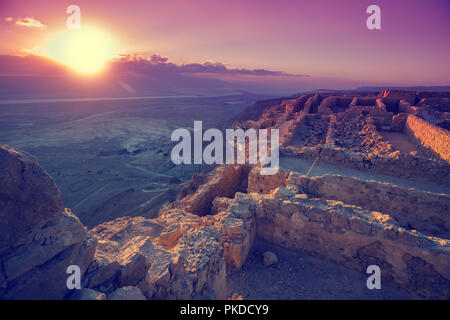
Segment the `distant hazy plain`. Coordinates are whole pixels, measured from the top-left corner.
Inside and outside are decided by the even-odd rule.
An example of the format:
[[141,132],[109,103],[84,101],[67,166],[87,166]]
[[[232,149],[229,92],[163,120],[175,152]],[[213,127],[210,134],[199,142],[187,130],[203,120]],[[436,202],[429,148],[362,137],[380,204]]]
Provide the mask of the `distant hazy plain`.
[[245,95],[235,95],[218,97],[173,96],[169,97],[138,97],[134,99],[109,98],[105,99],[66,99],[23,101],[0,102],[0,142],[31,153],[55,180],[61,190],[64,203],[89,227],[120,216],[134,215],[154,216],[162,205],[174,200],[181,184],[191,178],[192,173],[206,169],[202,166],[175,166],[170,159],[171,144],[170,137],[173,130],[177,128],[192,128],[194,120],[202,120],[204,128],[223,128],[227,122],[261,96]]

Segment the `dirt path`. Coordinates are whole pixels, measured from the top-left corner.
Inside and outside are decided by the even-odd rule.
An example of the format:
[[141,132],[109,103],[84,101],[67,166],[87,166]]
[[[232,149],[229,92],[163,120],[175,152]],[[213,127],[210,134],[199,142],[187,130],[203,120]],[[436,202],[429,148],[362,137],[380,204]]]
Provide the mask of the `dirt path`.
[[[383,283],[383,278],[381,278],[381,290],[369,290],[366,285],[367,275],[343,267],[331,262],[307,256],[300,253],[291,251],[257,240],[254,245],[245,263],[240,270],[228,273],[228,285],[230,297],[234,294],[239,295],[245,299],[254,299],[258,300],[271,299],[347,299],[412,299],[407,293],[390,288],[387,283]],[[265,267],[262,262],[262,254],[268,250],[274,252],[279,260],[277,265]]]
[[405,154],[407,154],[414,151],[418,151],[417,147],[410,141],[406,135],[400,132],[392,132],[380,131],[378,132],[385,140],[389,141],[394,148]]
[[[381,182],[387,182],[407,188],[415,188],[419,190],[432,192],[435,193],[439,193],[450,194],[450,186],[444,186],[430,183],[418,182],[397,177],[387,176],[369,172],[335,166],[318,161],[308,176],[318,176],[326,174],[337,174],[359,178],[365,180],[373,180]],[[304,174],[306,174],[311,167],[314,161],[297,158],[282,156],[280,159],[280,167],[286,169]]]

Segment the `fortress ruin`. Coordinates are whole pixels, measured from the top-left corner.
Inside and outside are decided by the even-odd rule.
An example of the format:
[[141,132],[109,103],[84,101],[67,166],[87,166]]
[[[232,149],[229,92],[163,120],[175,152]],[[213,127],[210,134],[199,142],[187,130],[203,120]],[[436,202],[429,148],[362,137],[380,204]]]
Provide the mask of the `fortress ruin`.
[[[38,291],[47,292],[48,298],[71,298],[72,293],[64,288],[65,265],[79,263],[83,272],[83,297],[111,296],[123,287],[135,287],[147,299],[227,298],[227,270],[237,270],[243,266],[256,238],[287,249],[331,261],[362,273],[370,265],[380,265],[385,285],[408,291],[413,297],[450,299],[450,131],[450,93],[385,90],[379,93],[311,93],[292,98],[259,102],[236,118],[235,128],[279,129],[281,171],[274,175],[261,176],[258,165],[223,165],[208,173],[197,174],[184,187],[177,200],[161,209],[157,218],[124,217],[103,223],[88,231],[72,213],[61,205],[60,196],[52,180],[33,159],[5,146],[0,147],[0,161],[8,164],[0,175],[1,183],[10,185],[6,195],[0,194],[3,203],[23,203],[21,196],[36,202],[33,208],[24,205],[22,224],[15,234],[24,234],[23,238],[5,237],[9,249],[1,251],[0,298],[32,297]],[[2,211],[1,220],[10,219],[8,211]],[[42,182],[47,188],[32,189]],[[55,281],[39,281],[53,277]],[[26,190],[20,196],[16,190]],[[37,221],[28,221],[30,215]]]

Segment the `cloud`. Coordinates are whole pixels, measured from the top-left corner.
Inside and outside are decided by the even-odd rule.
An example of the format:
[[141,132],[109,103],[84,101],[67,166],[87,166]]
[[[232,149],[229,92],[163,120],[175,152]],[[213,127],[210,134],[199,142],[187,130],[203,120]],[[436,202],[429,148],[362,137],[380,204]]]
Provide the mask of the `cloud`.
[[66,66],[56,63],[50,59],[32,54],[22,56],[0,55],[0,99],[10,99],[38,97],[42,98],[59,97],[67,98],[76,97],[142,96],[151,95],[224,95],[244,91],[263,94],[286,95],[297,92],[314,90],[322,87],[341,89],[371,84],[341,79],[330,79],[288,74],[281,72],[262,69],[251,70],[243,68],[232,68],[220,62],[210,62],[187,64],[183,65],[171,63],[166,57],[159,55],[142,56],[137,54],[129,55],[122,55],[113,60],[98,77],[81,77]]
[[41,48],[40,46],[35,46],[32,48],[25,48],[21,49],[21,52],[28,55],[39,55],[39,50],[40,52]]
[[5,21],[13,23],[19,26],[22,26],[30,28],[35,28],[43,30],[47,28],[47,26],[38,20],[35,19],[30,17],[21,18],[17,18],[15,19],[11,17],[7,17],[5,20]]
[[270,76],[295,77],[310,77],[307,75],[286,73],[281,71],[274,71],[263,69],[254,69],[254,70],[243,68],[232,68],[223,63],[219,62],[209,61],[201,63],[194,63],[177,65],[177,64],[169,62],[167,57],[157,54],[153,54],[150,58],[137,54],[122,54],[113,60],[113,65],[115,62],[121,71],[128,72],[135,72],[140,74],[144,74],[151,72],[163,71],[172,73],[189,74],[225,75]]

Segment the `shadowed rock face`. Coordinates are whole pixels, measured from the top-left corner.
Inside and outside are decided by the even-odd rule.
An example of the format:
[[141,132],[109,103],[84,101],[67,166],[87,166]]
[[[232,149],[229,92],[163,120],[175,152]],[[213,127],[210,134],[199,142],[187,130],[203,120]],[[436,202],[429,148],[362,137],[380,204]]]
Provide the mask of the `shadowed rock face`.
[[2,245],[0,248],[0,256],[3,256],[9,248],[17,246],[18,243],[23,240],[24,235],[31,231],[36,225],[44,219],[57,216],[60,212],[64,211],[59,191],[55,183],[39,165],[33,157],[25,153],[22,153],[3,145],[0,145],[0,242]]
[[[39,165],[33,157],[4,145],[0,145],[0,245],[0,299],[106,299],[139,299],[143,298],[158,299],[226,298],[226,267],[220,240],[220,228],[215,228],[210,221],[202,221],[201,217],[186,212],[180,213],[169,211],[158,219],[134,218],[124,217],[99,225],[89,233],[76,216],[62,204],[60,192],[53,180]],[[77,265],[81,268],[82,290],[70,292],[65,284],[69,275],[66,271],[69,265]]]
[[78,265],[83,273],[91,261],[95,250],[96,240],[88,234],[86,229],[71,211],[63,207],[59,190],[50,176],[41,168],[33,157],[25,153],[17,151],[4,145],[0,145],[0,213],[0,298],[29,299],[62,299],[67,293],[66,283],[67,275],[66,270],[69,265]]

